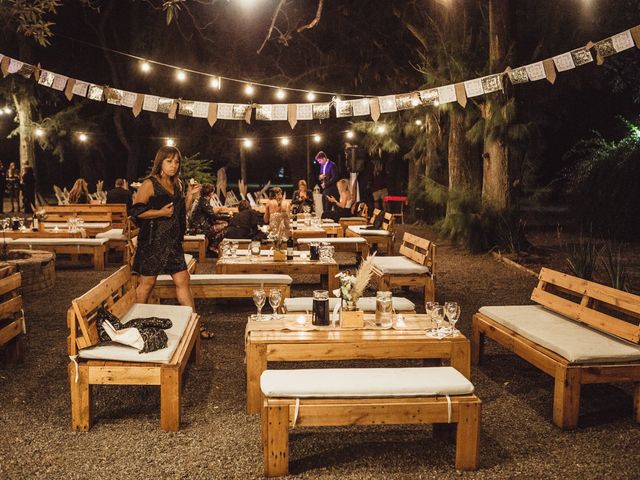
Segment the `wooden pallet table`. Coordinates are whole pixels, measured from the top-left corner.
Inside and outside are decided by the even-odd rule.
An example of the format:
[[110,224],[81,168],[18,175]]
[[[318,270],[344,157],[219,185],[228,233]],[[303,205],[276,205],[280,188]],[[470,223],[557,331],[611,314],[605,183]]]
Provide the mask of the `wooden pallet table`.
[[[404,315],[405,329],[383,329],[372,327],[361,329],[344,329],[329,327],[315,327],[308,331],[310,319],[306,318],[307,325],[302,326],[296,321],[305,315],[287,314],[275,320],[257,322],[249,320],[245,334],[247,394],[247,409],[249,413],[258,413],[263,403],[260,387],[260,376],[267,368],[268,362],[273,361],[283,362],[331,360],[380,359],[437,359],[450,360],[451,366],[470,379],[470,341],[459,333],[443,339],[436,339],[426,335],[426,330],[434,326],[425,314]],[[365,314],[365,325],[370,324],[376,315]]]

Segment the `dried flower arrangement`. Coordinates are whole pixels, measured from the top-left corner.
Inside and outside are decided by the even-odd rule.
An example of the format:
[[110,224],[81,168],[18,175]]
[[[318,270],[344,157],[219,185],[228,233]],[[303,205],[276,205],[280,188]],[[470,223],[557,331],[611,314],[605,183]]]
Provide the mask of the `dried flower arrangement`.
[[343,272],[339,272],[336,276],[340,282],[340,288],[333,291],[334,296],[341,297],[344,303],[343,308],[347,310],[351,310],[355,309],[358,300],[362,295],[369,284],[373,271],[373,261],[374,253],[362,261],[354,276],[349,271]]

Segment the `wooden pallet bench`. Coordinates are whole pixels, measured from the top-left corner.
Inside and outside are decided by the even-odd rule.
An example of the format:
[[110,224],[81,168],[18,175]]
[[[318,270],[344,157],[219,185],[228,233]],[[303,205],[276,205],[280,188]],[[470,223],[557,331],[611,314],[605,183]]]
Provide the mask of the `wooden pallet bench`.
[[[366,239],[370,247],[378,251],[387,255],[391,255],[393,251],[395,238],[395,219],[391,213],[384,213],[384,218],[380,229],[371,229],[366,225],[350,225],[345,228],[345,237],[361,237]],[[382,212],[376,208],[369,222],[369,226],[373,225],[374,218]]]
[[553,421],[561,429],[575,429],[578,425],[581,384],[630,382],[635,384],[634,407],[634,420],[640,423],[640,328],[638,324],[640,317],[640,296],[635,295],[555,271],[543,267],[539,276],[539,282],[530,297],[537,305],[483,307],[473,316],[472,333],[472,360],[475,365],[480,362],[485,336],[490,338],[554,378]]
[[193,235],[185,235],[183,241],[183,248],[185,252],[198,252],[198,262],[202,263],[206,261],[206,254],[208,246],[208,240],[204,234],[197,234]]
[[7,243],[10,249],[33,249],[54,252],[56,256],[64,254],[69,255],[73,258],[82,255],[86,255],[90,257],[93,268],[97,271],[103,271],[105,267],[105,257],[107,249],[108,239],[84,238],[19,238]]
[[409,233],[405,231],[399,251],[400,255],[394,256],[374,257],[373,281],[377,283],[378,290],[390,290],[396,286],[410,287],[417,286],[423,289],[425,301],[435,301],[435,263],[436,245],[430,241]]
[[20,294],[21,282],[21,275],[14,266],[0,267],[0,347],[4,347],[7,363],[20,363],[23,359],[22,343],[23,338],[26,333],[26,325],[24,315],[22,308],[22,298]]
[[421,367],[417,368],[364,368],[330,369],[268,370],[261,375],[261,387],[264,397],[261,422],[264,463],[264,475],[268,477],[287,475],[289,460],[289,427],[304,427],[359,425],[452,424],[456,425],[456,452],[455,467],[459,470],[475,470],[478,465],[481,401],[474,393],[473,384],[452,367]]
[[[190,286],[194,298],[208,299],[241,298],[252,298],[254,289],[261,287],[268,289],[279,289],[282,293],[283,298],[290,298],[292,279],[290,275],[268,274],[255,275],[247,274],[195,274],[190,276]],[[158,301],[162,299],[176,299],[175,285],[170,275],[158,275],[153,292],[153,300]]]
[[127,220],[127,209],[126,204],[72,204],[68,205],[46,206],[44,208],[47,217],[47,222],[64,222],[71,217],[76,217],[82,219],[86,222],[108,222],[111,228],[124,228]]
[[[83,295],[73,300],[67,316],[67,321],[70,332],[68,339],[68,349],[70,360],[68,370],[71,399],[71,430],[86,431],[91,427],[93,419],[93,385],[158,385],[160,389],[160,425],[164,431],[178,431],[180,424],[180,406],[182,378],[188,360],[199,361],[199,316],[189,307],[166,305],[135,304],[135,281],[129,266],[125,265]],[[154,316],[171,319],[174,325],[167,332],[169,343],[168,348],[142,354],[133,348],[108,342],[100,344],[96,324],[96,309],[104,307],[125,322],[131,319]]]

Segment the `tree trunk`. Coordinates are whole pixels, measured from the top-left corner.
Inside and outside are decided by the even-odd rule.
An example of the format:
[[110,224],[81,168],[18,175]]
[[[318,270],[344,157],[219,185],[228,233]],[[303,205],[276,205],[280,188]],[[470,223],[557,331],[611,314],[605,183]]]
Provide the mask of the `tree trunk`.
[[35,156],[35,143],[33,134],[32,119],[32,108],[30,103],[26,97],[18,98],[13,94],[13,99],[18,118],[19,126],[19,147],[20,171],[23,172],[26,166],[31,166],[34,170],[34,174],[36,169]]
[[[511,204],[512,172],[511,160],[508,149],[500,139],[490,139],[486,138],[483,159],[483,183],[482,190],[483,206],[498,211],[509,209]],[[509,6],[509,0],[489,0],[489,39],[490,69],[492,73],[503,71],[509,62],[511,41],[511,14]],[[485,114],[487,119],[491,117],[499,106],[498,102],[490,102],[486,105]]]

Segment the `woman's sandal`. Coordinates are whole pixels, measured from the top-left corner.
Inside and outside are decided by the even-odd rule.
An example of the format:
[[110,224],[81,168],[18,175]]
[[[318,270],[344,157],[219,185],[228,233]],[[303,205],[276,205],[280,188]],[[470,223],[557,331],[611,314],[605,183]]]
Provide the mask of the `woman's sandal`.
[[214,335],[212,331],[207,330],[205,326],[204,325],[200,325],[200,338],[208,340],[209,339],[213,339]]

